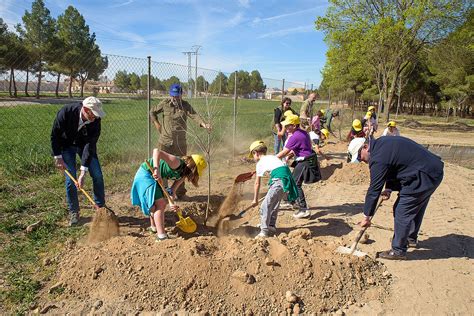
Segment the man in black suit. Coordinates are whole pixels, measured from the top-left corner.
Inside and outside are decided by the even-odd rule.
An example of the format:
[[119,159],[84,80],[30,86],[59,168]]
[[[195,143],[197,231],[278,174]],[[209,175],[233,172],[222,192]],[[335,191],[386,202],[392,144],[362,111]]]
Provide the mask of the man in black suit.
[[[374,214],[378,200],[381,194],[383,199],[388,199],[392,191],[399,191],[398,197],[393,207],[394,219],[394,233],[391,250],[379,253],[380,258],[395,260],[405,260],[408,246],[413,247],[417,246],[418,233],[430,198],[443,179],[443,170],[444,164],[440,158],[410,139],[403,137],[395,136],[393,137],[382,137],[376,140],[372,139],[365,143],[361,144],[350,153],[352,156],[357,155],[357,160],[368,163],[370,171],[370,185],[365,198],[364,213],[365,217],[360,224],[363,228],[371,225],[371,218]],[[381,191],[385,184],[385,191]]]
[[[89,171],[93,181],[94,200],[99,208],[105,205],[105,196],[103,176],[97,154],[97,142],[99,138],[101,130],[101,119],[106,115],[103,110],[101,101],[97,98],[93,97],[88,97],[80,103],[66,105],[59,110],[53,124],[51,135],[51,145],[56,167],[62,170],[66,169],[74,176],[76,176],[76,155],[80,155],[81,161],[80,174],[78,178],[78,187],[84,186],[85,176]],[[77,189],[72,180],[66,175],[66,193],[68,206],[70,214],[70,226],[77,225],[79,218],[79,206]]]

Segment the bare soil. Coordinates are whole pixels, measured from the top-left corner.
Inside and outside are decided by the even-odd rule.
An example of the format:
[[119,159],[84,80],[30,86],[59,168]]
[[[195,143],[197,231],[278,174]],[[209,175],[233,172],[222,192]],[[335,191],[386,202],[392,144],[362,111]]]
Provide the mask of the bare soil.
[[[420,233],[419,248],[409,250],[407,261],[384,261],[376,258],[377,252],[389,249],[393,228],[392,206],[397,194],[380,208],[374,219],[374,225],[368,229],[366,243],[359,246],[369,257],[361,258],[338,254],[334,250],[340,245],[348,246],[359,229],[356,224],[360,219],[368,183],[368,166],[363,164],[349,166],[345,162],[347,143],[336,143],[323,148],[333,159],[322,163],[323,180],[304,187],[312,215],[309,219],[294,219],[291,210],[281,210],[277,223],[277,236],[261,240],[252,239],[259,231],[258,208],[249,211],[250,221],[223,238],[216,237],[216,228],[203,226],[207,198],[204,188],[189,188],[190,201],[178,203],[198,224],[198,231],[187,236],[174,228],[175,214],[166,212],[166,229],[177,238],[156,243],[153,236],[145,231],[148,221],[139,210],[130,206],[128,192],[108,196],[108,204],[119,216],[121,235],[95,244],[84,242],[74,245],[62,255],[56,274],[40,295],[39,308],[55,314],[111,314],[115,313],[214,314],[246,315],[275,313],[358,314],[424,314],[472,314],[474,274],[472,259],[474,255],[474,217],[472,212],[474,179],[474,171],[446,162],[444,180],[431,199]],[[216,216],[237,174],[253,170],[254,165],[244,162],[221,164],[213,173],[213,191],[210,204],[211,216]],[[242,195],[225,212],[238,212],[252,201],[253,180],[242,184]],[[59,284],[64,290],[59,294],[49,294],[50,288]]]

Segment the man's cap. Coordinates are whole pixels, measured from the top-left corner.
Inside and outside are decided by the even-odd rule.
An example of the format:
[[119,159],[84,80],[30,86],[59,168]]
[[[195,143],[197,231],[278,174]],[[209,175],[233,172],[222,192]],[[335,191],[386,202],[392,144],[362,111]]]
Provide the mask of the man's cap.
[[172,84],[170,87],[169,92],[170,96],[174,96],[174,97],[183,95],[182,94],[182,88],[180,84]]
[[375,110],[375,106],[369,106],[368,109],[368,111]]
[[298,125],[300,124],[300,120],[298,115],[292,114],[293,115],[288,115],[282,123],[281,121],[282,126],[291,125]]
[[257,149],[262,148],[267,148],[266,144],[261,140],[257,140],[253,142],[252,143],[249,148],[249,158],[251,158],[253,157],[252,152]]
[[352,126],[356,132],[358,132],[362,130],[362,124],[360,120],[356,119],[355,118],[352,124]]
[[106,115],[102,107],[102,103],[98,98],[91,96],[92,97],[88,97],[82,101],[82,105],[87,108],[91,110],[93,114],[97,117],[102,118]]
[[357,158],[358,158],[359,151],[360,149],[364,144],[366,139],[361,137],[362,138],[354,138],[350,143],[348,147],[348,153],[350,157],[350,162],[353,163],[359,162]]
[[386,125],[389,127],[396,127],[396,122],[395,121],[391,121]]
[[326,111],[323,109],[318,110],[323,114],[321,115],[325,115]]
[[371,118],[372,116],[372,112],[371,111],[367,111],[365,117],[367,119]]

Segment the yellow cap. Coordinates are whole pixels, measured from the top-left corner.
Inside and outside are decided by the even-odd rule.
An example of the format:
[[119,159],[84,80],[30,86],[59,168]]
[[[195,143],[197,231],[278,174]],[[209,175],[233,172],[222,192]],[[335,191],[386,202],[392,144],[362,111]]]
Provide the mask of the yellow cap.
[[286,110],[288,111],[285,111],[283,115],[285,118],[290,115],[291,115],[295,114],[290,110]]
[[320,109],[320,112],[323,114],[321,115],[325,115],[325,110],[324,109]]
[[366,112],[365,118],[368,119],[372,117],[372,112],[368,111],[369,112]]
[[293,114],[286,117],[286,119],[282,122],[280,123],[284,126],[289,125],[298,125],[300,124],[300,120],[298,116]]
[[329,131],[326,129],[321,129],[321,134],[323,134],[327,140],[328,137],[329,139]]
[[396,122],[395,121],[391,121],[386,125],[389,127],[396,127]]
[[356,132],[358,132],[362,130],[362,124],[360,120],[356,119],[355,119],[352,124],[352,126]]
[[191,155],[191,156],[193,160],[196,165],[198,171],[198,175],[201,176],[204,170],[207,166],[207,163],[202,155],[196,154]]
[[375,106],[369,106],[368,109],[368,111],[375,110]]
[[249,148],[249,158],[251,158],[253,157],[252,152],[259,147],[266,147],[265,142],[261,140],[257,140],[252,143]]

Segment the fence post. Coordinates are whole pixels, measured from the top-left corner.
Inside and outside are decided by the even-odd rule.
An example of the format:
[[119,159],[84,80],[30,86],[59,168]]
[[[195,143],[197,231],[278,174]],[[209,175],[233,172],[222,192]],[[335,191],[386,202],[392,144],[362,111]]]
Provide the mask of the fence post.
[[283,100],[284,96],[285,83],[285,79],[282,79],[282,93],[281,100]]
[[151,110],[151,56],[147,56],[148,61],[148,65],[147,86],[147,122],[148,120],[147,129],[147,157],[150,157],[151,153],[151,121],[149,115],[151,114],[149,114]]
[[234,76],[234,93],[233,112],[233,147],[232,158],[236,157],[235,156],[235,151],[236,127],[236,117],[237,113],[236,109],[237,105],[237,71],[235,71]]

